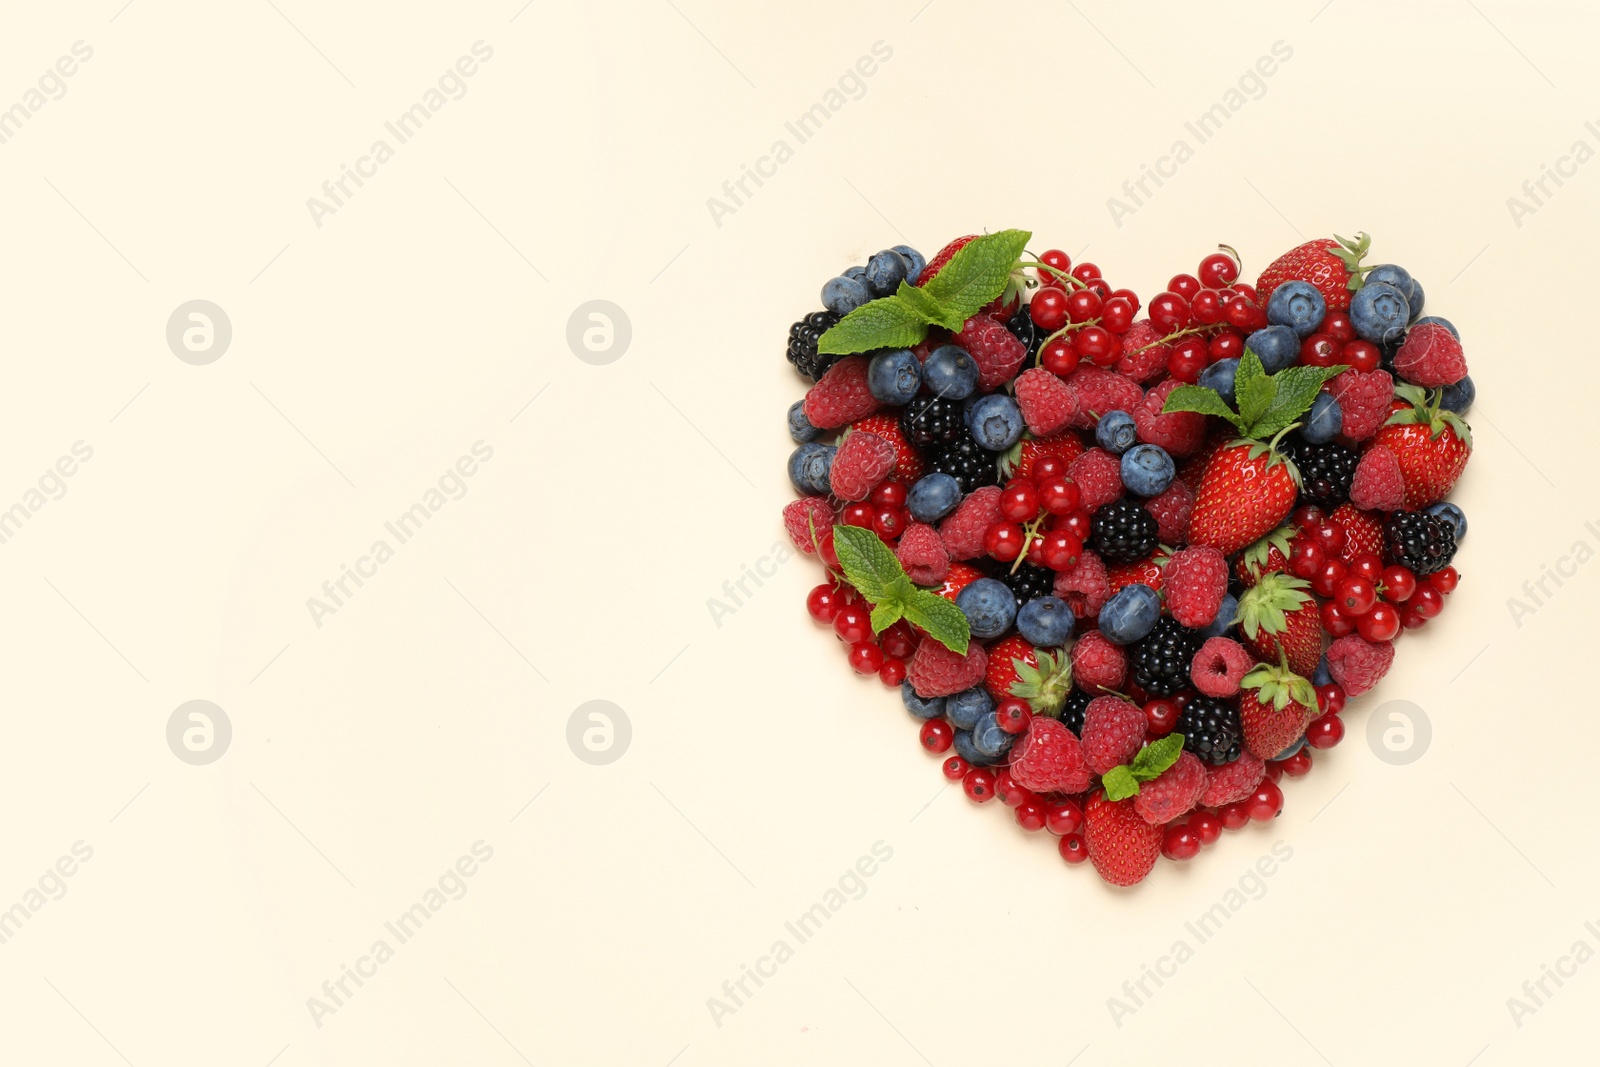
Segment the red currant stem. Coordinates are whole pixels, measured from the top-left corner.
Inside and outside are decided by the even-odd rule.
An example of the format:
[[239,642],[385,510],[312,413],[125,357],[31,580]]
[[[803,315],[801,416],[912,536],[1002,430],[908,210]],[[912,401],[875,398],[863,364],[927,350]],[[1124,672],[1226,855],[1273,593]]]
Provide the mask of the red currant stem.
[[1219,243],[1218,249],[1225,252],[1232,257],[1242,274],[1243,263],[1242,262],[1242,257],[1238,251],[1231,246]]
[[1010,569],[1008,573],[1015,574],[1026,558],[1027,550],[1039,527],[1045,519],[1046,514],[1042,512],[1024,528],[1022,549]]
[[1069,322],[1059,329],[1046,337],[1040,344],[1035,356],[1034,366],[1042,366],[1042,354],[1045,347],[1056,340],[1064,338],[1071,331],[1092,325],[1097,325],[1101,321],[1099,317],[1095,317],[1080,323]]
[[1156,345],[1169,343],[1174,340],[1184,337],[1204,332],[1215,328],[1221,324],[1217,323],[1186,328],[1178,331],[1134,349],[1125,354],[1129,355],[1136,354]]
[[1036,261],[1019,261],[1018,266],[1023,267],[1032,267],[1038,270],[1046,271],[1055,276],[1080,288],[1087,288],[1087,284],[1069,273],[1060,270],[1042,262]]

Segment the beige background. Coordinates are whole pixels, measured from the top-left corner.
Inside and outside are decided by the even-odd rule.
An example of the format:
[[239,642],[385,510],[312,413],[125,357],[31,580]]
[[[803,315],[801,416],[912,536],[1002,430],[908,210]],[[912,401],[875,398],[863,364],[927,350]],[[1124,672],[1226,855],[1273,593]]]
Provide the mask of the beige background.
[[[1591,725],[1595,568],[1585,566],[1519,627],[1506,602],[1581,541],[1600,547],[1592,417],[1568,397],[1590,390],[1600,164],[1586,164],[1519,226],[1506,202],[1600,120],[1589,5],[1471,2],[965,5],[953,0],[757,5],[678,0],[625,4],[316,5],[297,0],[12,6],[0,37],[0,106],[10,107],[80,39],[94,56],[0,148],[0,194],[9,205],[1,282],[0,509],[18,502],[81,439],[94,454],[0,549],[8,669],[0,910],[17,902],[80,840],[94,855],[0,947],[0,1060],[22,1064],[332,1064],[1165,1063],[1215,1049],[1237,1064],[1513,1064],[1592,1057],[1598,970],[1585,966],[1519,1027],[1505,1003],[1599,921]],[[1374,694],[1351,706],[1347,741],[1289,788],[1286,813],[1120,894],[943,782],[893,693],[848,674],[840,648],[802,612],[813,567],[791,560],[718,626],[706,604],[781,538],[785,407],[802,392],[779,347],[826,277],[880,247],[1023,226],[1148,296],[1222,240],[1242,250],[1249,274],[1302,237],[1367,229],[1463,330],[1478,384],[1477,453],[1458,495],[1472,519],[1460,591]],[[481,39],[494,56],[319,229],[305,205]],[[305,606],[480,440],[494,456],[320,628]],[[306,1006],[480,840],[494,856],[320,1028]],[[1120,227],[1105,205],[1280,40],[1294,55]],[[706,1006],[879,841],[894,851],[852,900],[720,1026]],[[720,226],[706,204],[881,40],[893,57]],[[163,332],[175,307],[210,299],[232,320],[231,348],[206,367],[175,359]],[[232,721],[232,746],[210,766],[180,762],[164,739],[175,707],[214,700]],[[580,362],[565,341],[568,315],[591,298],[624,308],[633,340],[609,366]],[[566,743],[573,709],[600,698],[624,709],[633,739],[613,764],[582,763]],[[1365,741],[1372,707],[1414,701],[1434,727],[1422,760],[1386,764]],[[1195,951],[1133,1014],[1115,1020],[1106,1003],[1185,938]],[[1257,892],[1203,945],[1184,927],[1242,883]],[[1277,841],[1292,857],[1259,883],[1249,873]]]

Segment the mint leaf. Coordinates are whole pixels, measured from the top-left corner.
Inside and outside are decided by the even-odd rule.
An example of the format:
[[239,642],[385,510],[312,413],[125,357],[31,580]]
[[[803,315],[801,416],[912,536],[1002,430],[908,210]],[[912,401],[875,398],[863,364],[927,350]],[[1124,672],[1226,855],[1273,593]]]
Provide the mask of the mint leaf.
[[1163,406],[1163,413],[1184,412],[1193,412],[1222,417],[1237,427],[1242,428],[1242,421],[1215,390],[1186,384],[1180,385],[1169,394]]
[[1139,781],[1134,774],[1126,765],[1119,765],[1111,769],[1102,776],[1102,782],[1107,800],[1120,801],[1136,795],[1140,790]]
[[1251,436],[1263,439],[1271,438],[1296,421],[1311,407],[1323,383],[1349,369],[1344,365],[1333,367],[1294,366],[1272,376],[1277,390],[1268,409],[1251,428]]
[[818,351],[824,354],[848,354],[873,351],[882,348],[904,348],[918,343],[926,336],[928,320],[897,294],[868,302],[851,312],[823,334],[819,340]]
[[975,238],[956,253],[923,289],[951,315],[963,322],[1003,293],[1011,274],[1031,236],[1029,231],[1011,229]]
[[903,569],[891,550],[871,529],[836,524],[833,528],[835,550],[846,578],[868,601],[876,604],[888,599],[897,581],[910,585]]
[[1257,354],[1247,347],[1239,365],[1235,380],[1235,392],[1239,415],[1245,426],[1252,426],[1260,421],[1269,408],[1276,395],[1278,387],[1276,378],[1267,376]]
[[1140,781],[1149,781],[1154,779],[1176,762],[1181,754],[1184,739],[1183,735],[1174,733],[1152,742],[1139,751],[1134,757],[1130,765],[1131,776]]
[[970,642],[970,628],[966,615],[952,602],[933,593],[918,589],[903,605],[903,617],[927,632],[928,636],[956,653],[966,655]]
[[903,602],[890,598],[873,607],[870,617],[870,623],[874,633],[880,633],[903,617]]
[[953,331],[959,330],[964,323],[964,319],[954,314],[926,291],[902,280],[895,296],[927,323],[940,326]]

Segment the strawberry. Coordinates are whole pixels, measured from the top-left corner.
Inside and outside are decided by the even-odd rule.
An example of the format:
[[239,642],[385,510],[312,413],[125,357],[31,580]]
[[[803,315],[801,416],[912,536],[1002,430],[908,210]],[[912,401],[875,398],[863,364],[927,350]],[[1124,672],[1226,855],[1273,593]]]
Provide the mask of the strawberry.
[[1298,280],[1310,283],[1322,294],[1329,310],[1343,311],[1350,307],[1352,289],[1360,287],[1352,272],[1360,273],[1359,262],[1370,246],[1370,238],[1361,232],[1354,240],[1321,238],[1302,244],[1276,259],[1261,273],[1256,286],[1259,305],[1265,307],[1273,291],[1284,282]]
[[1205,468],[1189,528],[1190,543],[1209,545],[1228,556],[1269,533],[1291,513],[1298,495],[1297,478],[1293,465],[1272,447],[1256,441],[1241,441],[1217,451]]
[[1046,436],[1064,428],[1078,412],[1077,395],[1056,375],[1042,368],[1036,367],[1022,372],[1014,381],[1015,397],[1029,431],[1040,436]]
[[871,432],[887,440],[895,448],[897,459],[890,476],[909,487],[924,473],[924,463],[918,450],[906,440],[900,428],[898,415],[889,413],[877,413],[851,423],[851,429]]
[[809,390],[804,400],[803,410],[813,425],[821,429],[837,428],[877,411],[882,404],[872,395],[867,384],[868,359],[863,356],[848,356],[835,363]]
[[917,280],[916,285],[920,287],[926,286],[943,268],[954,255],[978,236],[974,234],[961,237],[954,240],[942,248],[932,258],[928,260]]
[[1011,666],[1017,678],[1009,684],[1007,694],[1027,700],[1036,716],[1054,717],[1059,715],[1072,686],[1072,673],[1069,655],[1064,649],[1053,652],[1043,648],[1033,650],[1033,663],[1029,663],[1026,657],[1015,657]]
[[1231,439],[1227,433],[1219,432],[1210,435],[1204,441],[1197,452],[1187,458],[1179,466],[1176,479],[1188,486],[1192,493],[1197,492],[1206,467],[1215,453],[1227,445]]
[[1349,563],[1361,555],[1367,554],[1381,556],[1384,542],[1383,527],[1380,518],[1347,502],[1335,509],[1328,518],[1342,526],[1346,534],[1346,543],[1340,554],[1344,562]]
[[1131,584],[1143,584],[1159,592],[1163,586],[1164,572],[1167,556],[1159,551],[1146,559],[1111,566],[1107,570],[1107,581],[1112,595]]
[[1002,460],[1002,471],[1008,477],[1030,478],[1035,461],[1043,457],[1048,456],[1060,459],[1064,464],[1069,464],[1086,450],[1080,437],[1075,433],[1068,431],[1049,436],[1036,438],[1030,436],[1019,442]]
[[1262,663],[1244,677],[1239,698],[1239,708],[1245,746],[1252,755],[1268,761],[1300,738],[1308,725],[1318,714],[1316,694],[1310,682],[1284,665],[1276,666]]
[[1249,546],[1241,555],[1235,565],[1235,572],[1240,582],[1247,587],[1255,585],[1265,574],[1285,571],[1287,565],[1291,542],[1298,533],[1294,528],[1283,525]]
[[998,701],[1012,696],[1012,687],[1020,681],[1022,669],[1038,670],[1040,663],[1033,645],[1017,634],[1012,634],[995,643],[989,651],[987,668],[983,681],[990,694]]
[[1460,415],[1439,408],[1442,391],[1434,393],[1432,401],[1419,386],[1401,385],[1395,391],[1406,405],[1395,410],[1373,439],[1374,445],[1388,448],[1398,460],[1404,487],[1404,506],[1409,509],[1419,509],[1443,499],[1459,478],[1472,449],[1470,429]]
[[893,470],[897,460],[895,448],[890,442],[872,432],[856,432],[845,435],[831,464],[829,476],[830,486],[835,496],[844,501],[863,501],[876,485]]
[[1307,590],[1310,583],[1286,573],[1267,573],[1240,597],[1239,608],[1240,628],[1246,644],[1257,657],[1269,661],[1287,657],[1288,665],[1298,673],[1308,675],[1314,673],[1322,653],[1322,633],[1319,604]]
[[963,588],[985,575],[970,565],[959,562],[951,562],[941,585],[932,591],[952,603]]
[[1132,800],[1111,801],[1098,791],[1089,798],[1085,811],[1085,835],[1089,859],[1104,880],[1116,886],[1132,886],[1145,878],[1154,867],[1160,855],[1163,832],[1162,827],[1150,824],[1139,814]]

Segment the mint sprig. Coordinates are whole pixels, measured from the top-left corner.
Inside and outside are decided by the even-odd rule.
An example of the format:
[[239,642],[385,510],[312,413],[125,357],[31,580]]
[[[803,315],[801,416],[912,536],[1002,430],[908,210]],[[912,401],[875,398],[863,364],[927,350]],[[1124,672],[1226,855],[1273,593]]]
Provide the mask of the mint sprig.
[[1272,375],[1265,374],[1258,355],[1247,347],[1235,376],[1235,395],[1239,410],[1232,409],[1215,390],[1194,385],[1180,385],[1169,394],[1162,413],[1193,412],[1220,417],[1234,425],[1242,437],[1259,441],[1272,439],[1293,425],[1310,408],[1323,384],[1349,368],[1344,366],[1326,367],[1294,366]]
[[1152,781],[1178,761],[1181,754],[1184,737],[1180,734],[1170,734],[1143,747],[1128,764],[1112,768],[1101,777],[1106,797],[1114,801],[1123,800],[1139,794],[1140,783]]
[[868,302],[848,314],[819,338],[818,351],[823,354],[851,354],[885,348],[905,348],[924,340],[931,325],[957,332],[971,316],[1007,291],[1031,232],[1014,229],[977,237],[955,253],[930,281],[920,288],[903,282],[895,294]]
[[933,639],[956,653],[966,655],[970,642],[970,627],[965,614],[953,603],[912,583],[892,551],[872,530],[837,524],[833,529],[835,550],[846,579],[873,607],[869,623],[877,634],[903,618],[922,629]]

